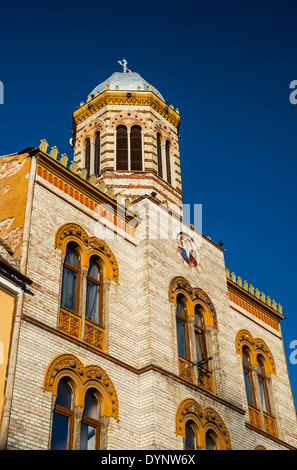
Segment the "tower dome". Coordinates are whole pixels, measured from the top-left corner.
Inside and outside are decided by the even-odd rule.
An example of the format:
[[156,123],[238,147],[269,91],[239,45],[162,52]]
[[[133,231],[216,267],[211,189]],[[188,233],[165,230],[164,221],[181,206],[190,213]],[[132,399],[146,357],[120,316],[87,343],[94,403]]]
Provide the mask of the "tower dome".
[[98,93],[102,93],[106,89],[106,85],[108,85],[108,90],[113,91],[118,91],[116,90],[125,91],[150,91],[156,94],[161,100],[165,101],[163,97],[157,89],[151,85],[136,72],[126,71],[128,72],[116,72],[112,74],[109,78],[95,87],[91,93],[91,96],[95,97]]

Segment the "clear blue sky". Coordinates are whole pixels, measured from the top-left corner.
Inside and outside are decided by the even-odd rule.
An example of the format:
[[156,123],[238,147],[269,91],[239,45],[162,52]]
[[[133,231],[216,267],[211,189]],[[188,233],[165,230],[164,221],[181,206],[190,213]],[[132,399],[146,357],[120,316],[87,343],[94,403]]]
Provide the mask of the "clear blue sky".
[[297,79],[297,3],[293,1],[254,0],[246,1],[155,1],[145,2],[65,1],[59,2],[6,2],[1,4],[1,47],[0,80],[4,83],[5,102],[0,108],[1,133],[0,142],[0,155],[12,153],[28,146],[38,146],[41,138],[46,138],[51,146],[56,145],[61,153],[72,155],[69,141],[72,124],[72,113],[94,87],[120,68],[116,61],[125,57],[129,67],[155,86],[169,103],[179,108],[181,116],[180,142],[184,204],[203,204],[203,232],[217,242],[223,240],[227,267],[281,304],[286,318],[281,324],[294,397],[297,404],[297,365],[290,363],[290,343],[297,339],[296,294],[296,206],[297,106],[289,103],[290,82]]

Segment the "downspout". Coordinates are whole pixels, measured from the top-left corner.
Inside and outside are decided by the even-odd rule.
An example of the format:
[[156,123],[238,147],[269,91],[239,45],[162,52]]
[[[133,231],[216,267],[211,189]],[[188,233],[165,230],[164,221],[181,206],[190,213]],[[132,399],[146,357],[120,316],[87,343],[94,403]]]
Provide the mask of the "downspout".
[[[15,308],[14,317],[8,363],[7,376],[4,399],[4,403],[1,426],[0,439],[0,450],[6,449],[7,443],[8,431],[12,399],[14,382],[17,357],[18,344],[20,331],[24,294],[23,288],[15,301]],[[21,274],[26,275],[28,254],[30,229],[35,180],[36,176],[37,159],[36,155],[40,150],[36,148],[28,152],[31,157],[31,163],[28,186],[26,207],[25,212],[23,237],[21,250],[20,269]]]

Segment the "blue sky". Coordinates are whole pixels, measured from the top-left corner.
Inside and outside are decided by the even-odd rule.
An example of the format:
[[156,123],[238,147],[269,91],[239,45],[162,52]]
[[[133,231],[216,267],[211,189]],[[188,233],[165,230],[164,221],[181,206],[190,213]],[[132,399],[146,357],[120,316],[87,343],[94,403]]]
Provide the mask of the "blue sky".
[[119,68],[116,61],[126,57],[130,69],[139,73],[157,88],[168,102],[179,108],[181,116],[180,142],[184,204],[203,204],[203,232],[216,242],[223,240],[227,267],[281,304],[286,318],[281,324],[295,403],[297,403],[297,365],[290,363],[290,343],[297,339],[296,294],[296,204],[297,106],[289,102],[290,82],[297,79],[297,3],[292,1],[225,1],[137,2],[69,1],[58,2],[7,2],[1,5],[1,48],[0,79],[4,85],[4,105],[0,105],[0,155],[9,154],[29,146],[37,146],[42,138],[70,157],[72,153],[69,142],[72,125],[72,113],[94,88]]

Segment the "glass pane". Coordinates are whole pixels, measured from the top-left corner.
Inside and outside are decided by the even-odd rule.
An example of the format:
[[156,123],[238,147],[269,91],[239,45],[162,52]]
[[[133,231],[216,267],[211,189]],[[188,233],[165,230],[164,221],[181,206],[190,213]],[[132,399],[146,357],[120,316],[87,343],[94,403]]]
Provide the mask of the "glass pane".
[[89,175],[90,171],[90,152],[91,146],[90,141],[88,138],[85,145],[85,167],[87,170],[87,175]]
[[177,330],[178,350],[178,354],[184,357],[187,357],[187,347],[185,323],[181,320],[177,318],[176,320]]
[[130,139],[131,155],[131,170],[142,170],[142,145],[141,128],[137,126],[133,126],[131,129]]
[[78,255],[75,249],[75,248],[68,244],[67,248],[66,249],[65,262],[69,264],[74,267],[78,268],[79,263],[78,260]]
[[184,303],[182,299],[179,297],[177,300],[176,313],[181,316],[185,318],[186,318],[186,308]]
[[203,316],[198,305],[197,307],[196,305],[195,310],[195,315],[194,319],[195,325],[199,326],[200,328],[204,329],[204,321]]
[[81,427],[81,433],[80,450],[96,450],[96,428],[87,424],[82,422]]
[[168,140],[166,142],[166,147],[165,145],[166,151],[166,159],[167,177],[167,181],[170,185],[171,183],[171,173],[170,156],[170,144]]
[[58,413],[54,413],[53,418],[52,432],[51,445],[51,450],[67,450],[68,448],[69,421],[69,418]]
[[247,350],[245,348],[243,351],[243,364],[249,367],[250,365],[250,358]]
[[207,432],[206,435],[206,450],[216,450],[216,444],[214,439],[210,432]]
[[100,172],[100,134],[99,132],[96,136],[95,143],[95,156],[94,171],[95,175],[99,174]]
[[253,407],[254,405],[253,394],[252,390],[252,386],[250,377],[250,373],[245,368],[244,371],[244,376],[246,392],[248,404],[251,404]]
[[117,170],[127,170],[128,168],[128,143],[127,130],[125,126],[118,126],[117,129],[117,139],[116,143],[117,161]]
[[68,268],[64,266],[63,269],[62,293],[61,298],[61,305],[69,309],[74,311],[75,310],[76,302],[76,293],[77,277],[77,273]]
[[161,145],[161,141],[160,134],[157,134],[157,151],[158,169],[158,174],[161,178],[163,177],[162,164],[162,160]]
[[187,422],[185,428],[185,448],[188,449],[195,450],[196,448],[196,436],[193,428],[191,424],[192,423]]
[[98,401],[93,391],[89,389],[86,393],[85,398],[85,406],[83,414],[87,416],[96,420],[100,419],[99,418],[98,413],[99,408],[98,403]]
[[195,336],[196,348],[197,362],[199,362],[203,360],[204,358],[202,344],[202,335],[195,331]]
[[68,378],[62,378],[59,382],[57,392],[56,404],[64,407],[70,409],[72,409],[72,398],[73,396],[71,387],[68,382]]
[[89,264],[88,275],[94,278],[95,279],[100,280],[100,269],[96,261],[91,259]]
[[268,399],[267,399],[265,383],[263,379],[259,377],[258,378],[259,386],[261,398],[262,407],[263,411],[269,414]]
[[100,286],[99,286],[88,279],[87,282],[87,289],[86,310],[86,317],[91,320],[97,323],[99,323],[99,300]]

